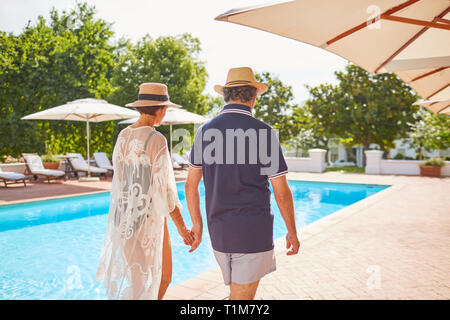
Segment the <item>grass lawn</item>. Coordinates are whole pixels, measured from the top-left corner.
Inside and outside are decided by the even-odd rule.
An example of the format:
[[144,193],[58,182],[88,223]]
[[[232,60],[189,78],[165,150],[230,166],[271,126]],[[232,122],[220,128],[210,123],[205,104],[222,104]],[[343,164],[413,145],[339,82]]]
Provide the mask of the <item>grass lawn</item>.
[[346,173],[365,173],[365,169],[364,167],[350,166],[343,166],[341,167],[327,167],[325,170],[326,172],[331,171],[329,172],[334,171]]

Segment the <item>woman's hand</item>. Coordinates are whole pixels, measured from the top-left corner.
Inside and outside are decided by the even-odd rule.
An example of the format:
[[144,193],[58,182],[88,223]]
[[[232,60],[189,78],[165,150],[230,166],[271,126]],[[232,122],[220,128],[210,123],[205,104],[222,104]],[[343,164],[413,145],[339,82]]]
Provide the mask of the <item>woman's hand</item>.
[[178,207],[175,207],[175,208],[170,214],[171,217],[176,226],[177,230],[179,234],[183,239],[185,244],[191,246],[194,240],[193,234],[192,234],[191,230],[188,229],[185,224],[182,216],[180,211]]
[[191,246],[194,240],[194,238],[191,230],[189,229],[183,224],[182,226],[178,227],[177,228],[179,235],[182,237],[185,244]]

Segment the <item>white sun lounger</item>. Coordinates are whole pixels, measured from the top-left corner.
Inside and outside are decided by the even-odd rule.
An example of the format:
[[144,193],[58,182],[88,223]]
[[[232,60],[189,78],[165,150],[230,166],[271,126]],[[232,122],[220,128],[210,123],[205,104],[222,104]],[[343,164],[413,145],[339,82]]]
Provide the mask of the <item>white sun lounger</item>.
[[97,152],[95,153],[94,154],[94,158],[96,163],[99,168],[101,168],[112,171],[113,173],[114,169],[113,166],[112,166],[110,161],[107,156],[106,153],[102,152]]
[[50,184],[50,179],[55,179],[62,178],[66,181],[66,176],[64,171],[58,170],[45,169],[42,162],[41,158],[37,155],[33,155],[27,154],[29,155],[24,155],[27,171],[26,173],[32,175],[36,178],[39,176],[43,176],[47,179]]
[[182,156],[177,153],[173,153],[172,156],[172,161],[177,164],[177,165],[181,167],[185,167],[189,166],[189,162],[182,157]]
[[70,158],[70,163],[72,167],[74,172],[78,175],[79,171],[80,172],[88,173],[89,170],[91,174],[95,174],[102,175],[106,177],[107,170],[102,168],[97,167],[90,164],[88,169],[88,163],[84,159],[80,153],[68,153],[68,155],[77,157],[75,158]]
[[3,181],[6,188],[9,184],[19,183],[23,183],[26,188],[26,180],[29,178],[24,175],[24,174],[13,172],[4,172],[0,166],[0,180],[4,180]]

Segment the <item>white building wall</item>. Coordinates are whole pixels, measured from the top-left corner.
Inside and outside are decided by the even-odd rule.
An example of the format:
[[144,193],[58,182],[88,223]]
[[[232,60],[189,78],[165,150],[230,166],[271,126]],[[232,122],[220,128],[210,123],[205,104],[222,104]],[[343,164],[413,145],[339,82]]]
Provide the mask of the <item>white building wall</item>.
[[[367,161],[365,169],[365,173],[370,174],[388,174],[411,175],[420,175],[420,166],[425,160],[400,160],[382,159],[383,151],[375,150],[368,150],[364,152],[366,153]],[[445,161],[446,165],[441,168],[441,176],[450,176],[450,161]]]

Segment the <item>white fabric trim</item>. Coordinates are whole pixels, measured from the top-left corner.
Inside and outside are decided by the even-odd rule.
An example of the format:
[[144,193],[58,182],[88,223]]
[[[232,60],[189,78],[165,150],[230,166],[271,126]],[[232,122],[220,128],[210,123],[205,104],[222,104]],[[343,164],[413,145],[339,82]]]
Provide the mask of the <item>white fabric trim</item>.
[[222,110],[221,113],[236,113],[248,115],[253,117],[253,114],[251,112],[239,109],[224,109],[226,110]]
[[271,179],[276,178],[287,174],[288,172],[288,170],[272,175],[268,176],[270,180]]
[[189,162],[189,164],[188,162],[189,166],[195,169],[202,169],[202,166],[198,166],[193,164]]

